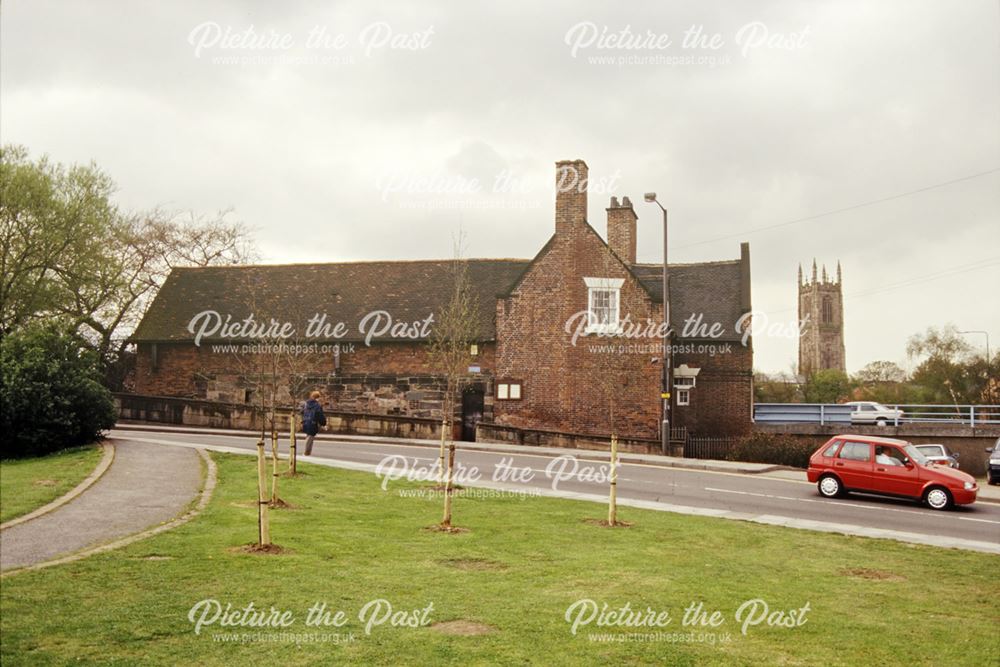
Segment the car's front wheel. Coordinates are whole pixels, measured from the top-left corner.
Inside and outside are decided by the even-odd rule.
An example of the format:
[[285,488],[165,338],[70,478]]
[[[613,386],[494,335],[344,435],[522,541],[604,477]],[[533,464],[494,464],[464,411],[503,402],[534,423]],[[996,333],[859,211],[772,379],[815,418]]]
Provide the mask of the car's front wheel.
[[842,496],[844,492],[843,487],[839,479],[833,475],[825,475],[818,480],[818,489],[820,494],[827,498],[836,498]]
[[990,470],[987,470],[987,484],[993,485],[1000,484],[1000,479],[994,476]]
[[952,506],[953,502],[952,496],[948,490],[942,487],[932,487],[925,492],[923,500],[931,508],[937,510],[944,510],[948,509]]
[[888,421],[884,418],[878,418],[876,421],[877,426],[882,427],[886,426]]

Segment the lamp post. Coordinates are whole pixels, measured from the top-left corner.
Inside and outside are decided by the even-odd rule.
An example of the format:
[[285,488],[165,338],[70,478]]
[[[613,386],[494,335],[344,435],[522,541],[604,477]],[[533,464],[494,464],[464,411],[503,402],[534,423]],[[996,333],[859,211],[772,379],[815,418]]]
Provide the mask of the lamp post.
[[989,336],[987,331],[979,330],[969,330],[967,331],[959,331],[956,333],[963,334],[984,334],[986,341],[986,363],[988,372],[990,368],[990,355]]
[[644,193],[645,202],[658,204],[663,213],[663,272],[662,277],[664,330],[663,328],[662,383],[661,397],[662,407],[661,440],[661,450],[663,455],[668,455],[670,442],[671,394],[672,356],[670,333],[670,313],[668,259],[668,215],[667,210],[658,200],[655,192]]

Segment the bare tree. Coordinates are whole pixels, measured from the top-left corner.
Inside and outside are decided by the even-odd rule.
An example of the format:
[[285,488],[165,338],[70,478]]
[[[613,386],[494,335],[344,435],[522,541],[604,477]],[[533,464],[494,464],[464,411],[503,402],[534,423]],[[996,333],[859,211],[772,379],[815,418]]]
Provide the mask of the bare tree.
[[[236,381],[244,391],[248,390],[260,418],[260,441],[271,440],[272,477],[270,504],[273,509],[287,506],[278,493],[279,463],[279,446],[278,433],[286,427],[290,431],[296,428],[295,412],[318,368],[322,366],[324,358],[319,350],[321,343],[305,337],[305,324],[315,313],[306,311],[306,301],[270,290],[265,282],[265,276],[256,266],[240,269],[241,278],[237,286],[238,295],[236,300],[240,308],[260,321],[274,319],[292,324],[294,333],[290,337],[277,340],[247,341],[252,347],[247,353],[234,354],[233,363],[240,373]],[[289,434],[289,473],[296,474],[296,453],[293,446],[295,440],[294,433]]]
[[614,345],[596,346],[594,364],[597,371],[595,374],[604,401],[610,439],[609,482],[609,500],[607,524],[611,527],[622,525],[627,525],[617,519],[618,436],[619,404],[623,385],[628,380],[623,355],[615,352]]
[[478,299],[471,286],[468,262],[462,258],[462,235],[455,240],[455,258],[449,268],[449,300],[438,314],[429,342],[429,355],[433,366],[444,379],[445,387],[442,403],[442,414],[438,480],[443,484],[445,477],[445,456],[447,443],[451,440],[457,398],[470,377],[469,366],[473,362],[472,347],[479,339]]
[[172,269],[184,266],[198,267],[249,263],[258,257],[248,230],[242,223],[226,220],[231,211],[221,211],[213,216],[197,216],[193,212],[169,213],[158,209],[147,213],[120,217],[113,226],[113,243],[105,263],[94,272],[93,280],[74,293],[72,301],[64,307],[63,312],[96,337],[99,351],[105,356],[111,350],[113,339],[134,328]]

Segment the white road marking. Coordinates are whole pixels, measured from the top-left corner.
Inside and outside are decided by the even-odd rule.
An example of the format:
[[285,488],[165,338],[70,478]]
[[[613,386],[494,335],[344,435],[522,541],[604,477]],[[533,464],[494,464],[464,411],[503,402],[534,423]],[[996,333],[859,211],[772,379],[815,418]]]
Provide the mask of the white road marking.
[[[729,510],[677,505],[662,502],[626,498],[619,498],[619,505],[698,516],[738,520],[785,527],[901,541],[938,547],[965,549],[996,554],[1000,554],[1000,544],[968,539],[899,531],[862,526],[763,514],[742,513]],[[132,440],[253,456],[254,451],[241,448],[167,440],[125,437],[119,439]],[[534,487],[534,491],[541,496],[581,500],[603,504],[607,502],[607,496]],[[331,459],[323,459],[311,456],[301,456],[302,461],[328,467],[371,472],[375,472],[375,465]],[[502,483],[478,482],[469,486],[516,491],[523,491],[518,487]]]
[[[823,500],[819,499],[797,498],[752,492],[708,487],[703,487],[706,491],[744,495],[809,503],[829,503],[834,502],[838,505],[874,510],[904,513],[928,517],[926,512],[919,510],[911,510],[885,507],[877,505],[873,505],[840,501]],[[1000,521],[958,516],[948,516],[952,519],[970,521],[1000,525]]]

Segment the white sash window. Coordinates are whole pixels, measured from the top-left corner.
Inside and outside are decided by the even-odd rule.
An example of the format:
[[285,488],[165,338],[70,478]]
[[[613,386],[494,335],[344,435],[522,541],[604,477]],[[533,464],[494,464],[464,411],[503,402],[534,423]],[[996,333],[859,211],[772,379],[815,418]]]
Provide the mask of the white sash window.
[[620,291],[625,279],[599,278],[586,277],[584,280],[588,288],[588,320],[587,333],[618,333],[620,329]]

